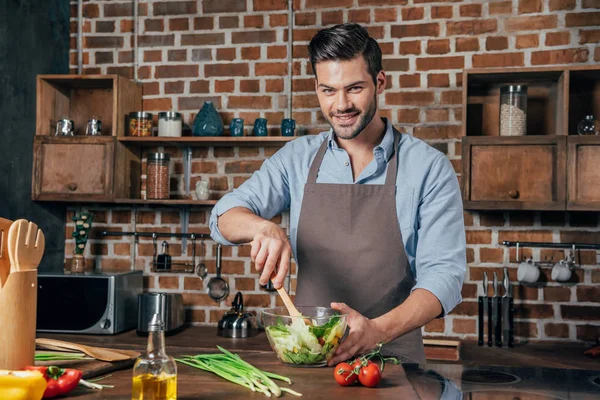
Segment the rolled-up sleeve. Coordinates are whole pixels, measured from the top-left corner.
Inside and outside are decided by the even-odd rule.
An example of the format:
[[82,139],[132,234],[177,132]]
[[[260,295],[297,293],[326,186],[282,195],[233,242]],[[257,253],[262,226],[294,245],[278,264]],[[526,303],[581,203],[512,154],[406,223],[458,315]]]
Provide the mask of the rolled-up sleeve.
[[447,157],[440,155],[427,175],[417,215],[418,233],[417,247],[415,260],[416,278],[416,284],[413,289],[419,288],[427,290],[436,296],[442,305],[444,315],[448,314],[453,308],[461,302],[461,292],[466,270],[466,241],[465,237],[462,202],[459,185],[453,168]]
[[227,240],[221,233],[218,226],[218,217],[234,207],[245,207],[261,217],[269,220],[290,207],[290,194],[288,177],[282,160],[289,151],[289,143],[264,162],[259,170],[254,173],[248,180],[218,201],[211,213],[209,224],[211,236],[215,241],[224,245],[232,245],[236,244]]

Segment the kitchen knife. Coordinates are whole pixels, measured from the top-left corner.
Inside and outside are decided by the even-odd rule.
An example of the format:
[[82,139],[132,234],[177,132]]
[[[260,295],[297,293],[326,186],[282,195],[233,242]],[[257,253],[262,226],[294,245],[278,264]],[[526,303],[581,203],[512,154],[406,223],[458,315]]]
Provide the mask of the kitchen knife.
[[484,296],[487,296],[487,287],[483,284],[483,296],[478,296],[478,345],[483,347],[484,337]]
[[497,347],[502,347],[502,310],[502,306],[501,297],[499,296],[498,285],[497,273],[494,271],[493,278],[494,295],[493,302],[493,308],[494,316],[493,314],[494,331],[494,335],[495,343]]
[[488,329],[487,328],[488,334],[487,343],[490,348],[492,345],[492,334],[493,330],[492,319],[492,298],[488,294],[488,283],[487,272],[484,272],[484,299],[487,303],[487,307]]
[[505,292],[502,298],[502,320],[503,338],[502,342],[504,346],[513,347],[513,307],[512,288],[508,274],[508,270],[505,266],[504,271],[503,280],[503,284]]

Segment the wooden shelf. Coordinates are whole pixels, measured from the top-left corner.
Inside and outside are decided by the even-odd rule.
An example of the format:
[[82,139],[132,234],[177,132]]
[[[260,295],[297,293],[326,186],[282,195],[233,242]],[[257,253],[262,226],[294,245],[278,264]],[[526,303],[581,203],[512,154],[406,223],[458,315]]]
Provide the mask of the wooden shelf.
[[155,200],[135,199],[115,199],[112,203],[119,204],[129,204],[152,205],[179,206],[183,205],[198,206],[214,206],[217,202],[217,200],[203,200],[181,199]]
[[198,147],[223,146],[281,146],[288,142],[298,138],[296,137],[275,136],[255,137],[250,136],[243,137],[219,136],[221,137],[119,137],[118,141],[125,144],[141,146]]

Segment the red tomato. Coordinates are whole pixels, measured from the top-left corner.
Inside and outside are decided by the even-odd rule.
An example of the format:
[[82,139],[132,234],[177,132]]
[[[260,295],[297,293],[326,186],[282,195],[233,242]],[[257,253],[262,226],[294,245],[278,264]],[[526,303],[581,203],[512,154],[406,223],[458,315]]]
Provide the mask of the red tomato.
[[370,361],[366,366],[362,366],[358,375],[358,379],[362,385],[366,386],[371,388],[377,386],[380,382],[382,377],[380,369],[378,365]]
[[343,386],[348,386],[354,383],[357,378],[356,374],[352,373],[353,368],[349,363],[343,362],[337,365],[334,370],[334,377],[337,383]]

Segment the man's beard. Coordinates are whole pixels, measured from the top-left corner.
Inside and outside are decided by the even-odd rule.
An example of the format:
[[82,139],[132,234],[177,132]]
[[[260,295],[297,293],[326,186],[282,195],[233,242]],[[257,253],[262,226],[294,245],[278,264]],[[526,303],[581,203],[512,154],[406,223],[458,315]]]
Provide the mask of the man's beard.
[[[370,104],[366,112],[359,115],[359,123],[357,127],[353,130],[349,132],[345,133],[336,131],[333,121],[335,117],[333,116],[326,118],[332,128],[335,135],[340,139],[349,140],[353,139],[359,135],[363,130],[372,120],[376,113],[377,109],[377,97],[375,96]],[[338,113],[341,114],[349,114],[356,113],[359,109],[351,108]]]

